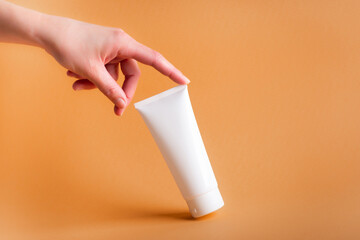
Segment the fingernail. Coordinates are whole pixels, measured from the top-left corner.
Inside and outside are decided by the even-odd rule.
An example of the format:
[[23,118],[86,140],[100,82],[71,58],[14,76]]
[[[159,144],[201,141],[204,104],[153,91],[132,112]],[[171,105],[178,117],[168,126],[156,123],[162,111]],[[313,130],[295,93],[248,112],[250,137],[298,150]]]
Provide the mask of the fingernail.
[[187,85],[188,83],[189,85],[190,81],[185,75],[181,73],[186,82]]
[[126,104],[125,100],[122,98],[118,98],[116,104],[119,108],[125,108]]
[[189,84],[190,82],[190,80],[188,78],[184,76],[186,80],[186,84]]

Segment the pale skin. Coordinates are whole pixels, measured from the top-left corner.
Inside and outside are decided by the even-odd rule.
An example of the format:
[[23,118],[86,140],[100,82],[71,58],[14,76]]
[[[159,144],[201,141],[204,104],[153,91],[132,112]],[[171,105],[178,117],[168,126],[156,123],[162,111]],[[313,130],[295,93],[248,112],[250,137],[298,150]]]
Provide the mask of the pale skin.
[[[122,115],[125,109],[131,101],[134,95],[140,75],[140,71],[137,62],[152,66],[161,73],[165,75],[178,84],[188,84],[190,81],[176,68],[159,53],[133,39],[129,35],[119,28],[106,27],[87,23],[67,18],[49,15],[21,7],[3,0],[0,0],[0,42],[18,43],[36,46],[42,48],[57,60],[57,62],[67,69],[67,75],[76,79],[73,85],[73,90],[82,90],[98,88],[114,105],[114,111],[116,115]],[[119,76],[119,65],[124,77],[124,81],[122,87],[116,82]]]

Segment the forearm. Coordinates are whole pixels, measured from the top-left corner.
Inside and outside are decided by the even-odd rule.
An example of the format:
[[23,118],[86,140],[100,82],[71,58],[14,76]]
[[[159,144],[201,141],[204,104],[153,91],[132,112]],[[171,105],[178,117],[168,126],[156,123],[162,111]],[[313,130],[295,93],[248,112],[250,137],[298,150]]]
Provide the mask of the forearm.
[[39,34],[41,27],[42,21],[45,15],[39,12],[33,11],[2,0],[0,0],[0,42],[7,42],[27,44],[36,46],[40,46],[40,39]]

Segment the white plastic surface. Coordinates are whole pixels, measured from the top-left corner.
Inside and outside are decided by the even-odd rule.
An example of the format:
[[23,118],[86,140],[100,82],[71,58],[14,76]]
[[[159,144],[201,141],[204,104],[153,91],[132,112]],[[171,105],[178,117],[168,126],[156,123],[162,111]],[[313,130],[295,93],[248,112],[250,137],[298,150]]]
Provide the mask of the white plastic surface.
[[140,113],[157,144],[178,186],[184,198],[187,202],[191,213],[193,217],[199,217],[212,212],[220,208],[224,204],[217,186],[218,186],[202,140],[192,108],[186,85],[181,85],[134,104],[136,108]]
[[191,215],[195,218],[201,217],[215,211],[220,208],[223,207],[224,203],[221,195],[218,188],[215,189],[209,192],[205,193],[190,200],[187,200],[187,202]]

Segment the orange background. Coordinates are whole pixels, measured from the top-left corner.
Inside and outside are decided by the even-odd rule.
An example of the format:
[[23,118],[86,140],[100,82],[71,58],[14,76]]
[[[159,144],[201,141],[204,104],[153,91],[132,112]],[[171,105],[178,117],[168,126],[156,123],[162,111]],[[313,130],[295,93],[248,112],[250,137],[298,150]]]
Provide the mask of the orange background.
[[[191,220],[186,206],[155,143],[140,116],[131,104],[121,119],[112,113],[112,104],[97,91],[74,92],[71,88],[72,80],[65,75],[66,71],[42,50],[33,47],[0,43],[0,239],[7,239],[280,239],[360,239],[360,233],[360,14],[360,1],[168,1],[32,0],[13,0],[17,4],[47,13],[69,17],[98,24],[122,28],[137,40],[161,52],[192,80],[189,90],[196,117],[225,202],[225,207],[217,213],[199,220]],[[134,101],[139,101],[176,85],[151,68],[141,65],[142,75]]]

